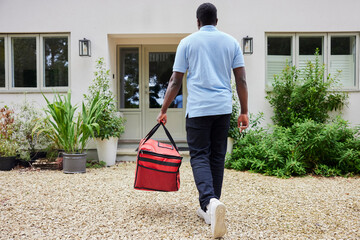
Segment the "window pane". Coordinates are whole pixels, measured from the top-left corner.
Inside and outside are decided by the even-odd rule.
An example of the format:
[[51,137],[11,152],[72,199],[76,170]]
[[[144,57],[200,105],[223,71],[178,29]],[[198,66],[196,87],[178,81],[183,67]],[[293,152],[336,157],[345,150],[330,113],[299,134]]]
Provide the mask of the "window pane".
[[286,64],[292,65],[292,36],[286,36],[284,37],[268,37],[267,42],[268,43],[267,48],[267,84],[269,87],[273,83],[274,75],[281,74],[282,70],[285,68]]
[[[149,100],[150,108],[161,108],[163,101],[167,88],[169,80],[172,74],[172,69],[175,57],[175,53],[173,52],[168,53],[160,52],[157,53],[152,51],[149,55]],[[174,101],[170,106],[170,108],[178,107],[182,106],[182,91],[180,90],[177,98],[176,105],[175,107]]]
[[268,37],[268,55],[274,55],[291,56],[291,48],[292,50],[291,43],[291,37]]
[[309,36],[311,37],[305,36],[307,37],[299,37],[299,69],[302,70],[307,66],[308,61],[315,62],[315,55],[316,49],[319,49],[319,58],[320,64],[323,64],[323,47],[324,37],[322,36]]
[[5,43],[4,45],[5,41],[4,38],[0,38],[0,88],[3,87],[5,87]]
[[120,108],[139,108],[139,52],[138,48],[124,48],[120,50]]
[[36,60],[36,37],[26,37],[24,38],[12,38],[12,56],[13,64],[12,68],[13,72],[13,87],[37,87],[37,83]]
[[323,37],[299,37],[299,54],[302,55],[314,55],[316,51],[317,47],[319,50],[319,55],[322,55]]
[[339,79],[344,87],[354,87],[356,82],[355,83],[356,57],[356,36],[332,36],[331,39],[331,44],[330,67],[330,74],[333,76],[337,74],[338,70],[342,71],[339,76]]
[[44,37],[44,60],[45,82],[45,86],[49,87],[68,86],[68,37]]

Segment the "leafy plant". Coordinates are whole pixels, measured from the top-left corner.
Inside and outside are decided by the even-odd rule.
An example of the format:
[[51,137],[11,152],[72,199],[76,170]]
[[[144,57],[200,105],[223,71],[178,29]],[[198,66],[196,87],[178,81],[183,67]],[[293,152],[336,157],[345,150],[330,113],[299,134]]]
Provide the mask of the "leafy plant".
[[86,168],[102,168],[106,166],[106,162],[102,161],[87,161],[86,164]]
[[33,129],[37,126],[44,128],[44,121],[40,120],[44,118],[43,112],[36,108],[34,103],[30,103],[26,99],[15,107],[14,134],[14,138],[15,138],[19,148],[18,149],[20,159],[26,160],[30,160],[31,154],[44,149],[50,148],[53,143],[50,138],[43,134],[39,134]]
[[53,137],[55,142],[67,153],[82,153],[84,150],[91,136],[94,136],[94,132],[99,131],[99,126],[97,122],[101,116],[100,113],[103,109],[102,100],[98,93],[86,107],[84,103],[82,103],[81,114],[76,114],[77,106],[73,106],[71,103],[71,94],[69,90],[67,96],[55,95],[54,99],[52,103],[44,96],[47,103],[47,108],[45,112],[48,114],[47,122],[49,127],[43,130],[55,135]]
[[315,54],[316,58],[315,63],[308,62],[305,69],[302,71],[298,69],[294,66],[292,67],[287,64],[281,75],[274,76],[273,91],[266,97],[269,101],[270,105],[274,108],[274,113],[273,120],[275,124],[285,127],[289,127],[296,123],[305,121],[307,119],[311,119],[319,123],[324,123],[329,117],[328,113],[334,110],[342,109],[346,102],[347,94],[340,92],[332,91],[339,86],[338,81],[338,74],[333,77],[329,74],[324,82],[325,65],[320,64],[318,48]]
[[7,139],[10,137],[11,137],[13,131],[14,115],[14,111],[7,106],[5,106],[0,109],[0,135],[1,139]]
[[274,108],[274,115],[273,119],[276,125],[269,129],[262,128],[257,124],[242,135],[236,142],[231,156],[227,157],[225,164],[226,168],[233,168],[239,170],[248,170],[278,177],[287,177],[312,173],[328,176],[360,174],[360,128],[351,128],[348,122],[338,117],[330,122],[326,123],[329,117],[328,113],[333,110],[342,109],[348,96],[344,93],[331,91],[337,86],[337,76],[331,79],[330,74],[324,82],[325,66],[320,64],[317,50],[315,63],[308,62],[304,71],[287,65],[281,76],[275,76],[273,91],[266,97]]
[[344,175],[351,173],[356,174],[360,173],[360,128],[351,128],[348,122],[338,117],[330,123],[326,124],[322,123],[318,123],[312,120],[307,120],[301,123],[297,123],[290,127],[273,126],[272,130],[266,129],[249,130],[246,135],[237,142],[234,148],[233,153],[226,161],[226,167],[241,170],[250,170],[252,171],[280,177],[286,177],[306,174],[311,173],[320,174],[325,176]]
[[7,106],[5,106],[0,109],[0,156],[3,157],[13,157],[17,155],[18,151],[18,145],[13,135],[14,131],[14,111]]
[[18,145],[15,141],[8,139],[2,139],[0,143],[0,156],[3,157],[12,157],[17,156],[18,150]]
[[100,116],[97,121],[97,123],[99,126],[99,131],[95,132],[95,136],[102,139],[108,139],[111,137],[120,137],[124,130],[125,119],[117,113],[116,104],[112,91],[110,89],[110,70],[106,69],[105,63],[103,58],[98,58],[96,66],[96,70],[94,73],[95,77],[91,85],[88,90],[88,95],[83,95],[89,104],[99,94],[102,98],[101,104],[103,109],[100,113]]
[[228,137],[230,137],[234,139],[238,139],[240,136],[240,132],[238,126],[238,118],[240,113],[240,109],[239,100],[237,96],[235,84],[232,84],[232,112],[230,118],[230,127],[228,133]]

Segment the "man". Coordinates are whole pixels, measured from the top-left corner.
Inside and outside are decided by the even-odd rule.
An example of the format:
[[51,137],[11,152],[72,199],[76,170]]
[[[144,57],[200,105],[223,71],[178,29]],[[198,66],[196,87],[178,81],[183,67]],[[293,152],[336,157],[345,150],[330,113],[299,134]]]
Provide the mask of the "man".
[[166,113],[168,108],[180,89],[184,73],[188,70],[187,83],[188,94],[186,112],[186,122],[187,140],[190,152],[191,162],[194,178],[199,194],[200,207],[196,212],[207,224],[211,224],[212,235],[216,238],[221,237],[226,233],[225,218],[225,206],[220,200],[224,170],[224,161],[226,152],[227,138],[232,108],[231,69],[233,69],[236,85],[241,107],[241,113],[237,120],[240,131],[248,127],[248,113],[247,100],[248,96],[243,56],[238,42],[232,37],[217,30],[217,9],[213,4],[205,3],[197,8],[197,22],[199,31],[192,34],[181,41],[177,50],[173,70],[161,110],[157,118],[158,122],[168,122]]

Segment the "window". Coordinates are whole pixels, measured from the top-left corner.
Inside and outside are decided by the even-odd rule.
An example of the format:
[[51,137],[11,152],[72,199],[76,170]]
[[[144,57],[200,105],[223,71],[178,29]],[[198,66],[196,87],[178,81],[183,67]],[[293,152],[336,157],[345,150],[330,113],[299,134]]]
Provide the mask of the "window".
[[44,45],[43,43],[44,49],[44,69],[45,83],[45,87],[64,87],[68,86],[68,41],[67,37],[44,37],[43,39]]
[[[68,69],[69,61],[69,55],[68,51],[69,47],[68,40],[68,36],[63,34],[33,34],[19,35],[6,35],[0,36],[0,89],[20,91],[27,90],[43,91],[47,89],[58,88],[67,88],[69,85],[69,73]],[[8,54],[5,54],[7,48],[9,50]]]
[[4,37],[0,37],[0,88],[4,88],[5,86],[5,39]]
[[324,64],[323,56],[323,52],[324,38],[321,36],[299,36],[299,40],[298,57],[298,66],[300,69],[304,69],[309,61],[313,62],[315,61],[315,57],[314,55],[317,49],[319,50],[319,56],[320,64]]
[[14,37],[10,40],[12,40],[12,46],[11,50],[12,60],[12,87],[35,88],[37,87],[37,62],[36,41],[36,37]]
[[282,72],[287,63],[292,65],[292,36],[269,36],[267,39],[267,79],[268,79],[267,83],[270,87],[273,81],[273,76]]
[[[150,52],[149,55],[149,108],[161,108],[165,95],[168,86],[169,78],[172,74],[172,69],[175,58],[175,53],[171,52]],[[170,108],[174,108],[174,104],[170,104]]]
[[315,59],[314,53],[319,49],[319,59],[321,64],[326,63],[326,74],[331,74],[332,77],[340,71],[341,71],[338,77],[343,89],[358,89],[359,86],[357,72],[357,58],[356,51],[357,47],[356,43],[358,35],[356,34],[315,34],[301,34],[296,33],[287,35],[281,34],[268,34],[266,38],[267,43],[266,66],[266,86],[271,87],[275,74],[280,74],[288,61],[290,65],[295,65],[299,69],[305,68],[308,61],[314,61]]
[[121,88],[120,95],[120,108],[139,108],[139,48],[120,48],[120,90]]
[[340,76],[341,82],[344,88],[350,88],[356,86],[355,75],[356,77],[356,36],[331,36],[330,45],[330,60],[329,69],[331,75],[336,74],[338,70],[341,70]]

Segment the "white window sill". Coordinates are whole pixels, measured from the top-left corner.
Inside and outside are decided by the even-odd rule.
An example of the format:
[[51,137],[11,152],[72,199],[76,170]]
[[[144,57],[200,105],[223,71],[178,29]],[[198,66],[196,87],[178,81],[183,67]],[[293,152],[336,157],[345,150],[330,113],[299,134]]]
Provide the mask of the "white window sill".
[[21,94],[26,93],[33,94],[50,93],[67,93],[70,88],[68,87],[64,88],[58,88],[40,89],[4,89],[0,89],[0,94]]

